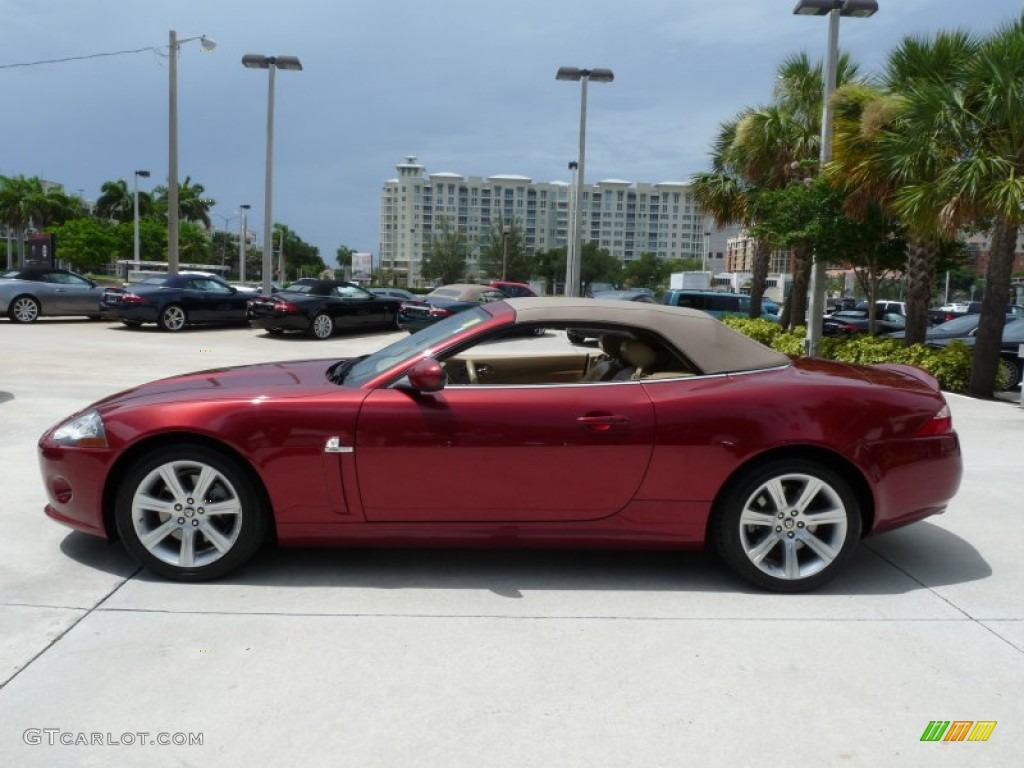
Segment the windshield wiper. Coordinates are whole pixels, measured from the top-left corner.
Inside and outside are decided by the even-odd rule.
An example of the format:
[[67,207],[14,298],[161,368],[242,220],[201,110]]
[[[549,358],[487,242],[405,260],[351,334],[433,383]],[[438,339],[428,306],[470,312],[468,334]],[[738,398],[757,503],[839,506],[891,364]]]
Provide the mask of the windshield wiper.
[[328,368],[326,372],[328,380],[333,383],[340,384],[355,365],[365,359],[369,355],[361,355],[361,356],[339,361]]

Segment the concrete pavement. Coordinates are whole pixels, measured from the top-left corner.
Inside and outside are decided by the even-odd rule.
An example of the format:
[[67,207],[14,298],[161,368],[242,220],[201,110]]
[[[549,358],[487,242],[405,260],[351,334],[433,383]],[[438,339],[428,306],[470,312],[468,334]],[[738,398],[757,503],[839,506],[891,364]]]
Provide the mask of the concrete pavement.
[[[173,335],[76,320],[42,320],[31,327],[0,323],[0,521],[0,765],[602,766],[748,765],[941,766],[1017,764],[1024,725],[1024,526],[1020,498],[1024,451],[1024,411],[1008,403],[949,396],[967,467],[962,489],[948,514],[865,542],[848,571],[819,592],[791,597],[757,592],[734,579],[710,555],[677,553],[300,550],[268,552],[233,578],[212,584],[184,585],[161,581],[138,569],[122,549],[69,531],[43,517],[44,496],[35,460],[35,440],[51,424],[99,397],[143,381],[189,370],[258,361],[358,354],[382,346],[392,335],[339,336],[327,342],[271,337],[245,329],[195,329]],[[932,720],[998,721],[988,742],[923,743],[920,736]]]

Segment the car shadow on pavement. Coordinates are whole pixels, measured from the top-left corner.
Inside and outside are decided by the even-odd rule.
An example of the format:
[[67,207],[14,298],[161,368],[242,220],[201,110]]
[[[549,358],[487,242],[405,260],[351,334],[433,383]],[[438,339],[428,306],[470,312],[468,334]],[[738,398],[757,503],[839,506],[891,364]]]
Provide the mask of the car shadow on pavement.
[[[304,588],[340,587],[380,589],[484,589],[511,599],[520,598],[524,591],[553,590],[662,591],[753,593],[762,592],[730,573],[712,553],[704,551],[570,550],[544,549],[466,549],[278,548],[268,546],[240,571],[220,580],[218,584]],[[947,530],[927,522],[922,522],[863,542],[843,573],[814,593],[837,595],[874,595],[897,594],[985,579],[993,571],[974,546]],[[128,576],[134,567],[123,548],[83,534],[69,533],[60,547],[68,557],[98,570]],[[143,568],[135,578],[145,581],[162,580]]]

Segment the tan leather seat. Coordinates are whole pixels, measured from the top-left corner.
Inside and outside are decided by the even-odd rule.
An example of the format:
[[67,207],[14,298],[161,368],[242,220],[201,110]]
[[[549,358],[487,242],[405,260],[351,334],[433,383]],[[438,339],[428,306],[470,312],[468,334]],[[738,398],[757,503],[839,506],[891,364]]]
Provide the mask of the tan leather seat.
[[622,375],[622,371],[616,375],[616,379],[629,378],[635,380],[642,378],[645,373],[651,373],[658,358],[658,353],[654,348],[642,341],[627,338],[621,343],[620,351],[622,358],[632,370],[628,377]]
[[583,381],[604,381],[613,379],[624,367],[621,357],[621,345],[627,338],[619,334],[605,333],[600,336],[599,345],[605,356],[598,359],[582,378]]

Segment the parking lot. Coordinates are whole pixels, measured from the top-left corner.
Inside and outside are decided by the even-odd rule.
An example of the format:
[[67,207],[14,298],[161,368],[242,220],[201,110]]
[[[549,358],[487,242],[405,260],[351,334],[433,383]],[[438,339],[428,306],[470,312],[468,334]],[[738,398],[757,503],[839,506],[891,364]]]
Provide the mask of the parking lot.
[[[65,529],[45,517],[34,443],[46,428],[97,398],[154,378],[200,369],[280,359],[347,356],[371,351],[403,334],[340,335],[323,342],[238,328],[195,328],[172,334],[102,322],[44,319],[27,327],[0,320],[0,516],[0,765],[665,766],[685,765],[942,766],[1017,764],[1024,725],[1024,519],[1020,497],[1024,463],[1024,411],[1014,403],[948,396],[966,463],[963,485],[948,514],[864,542],[850,568],[818,592],[789,596],[759,592],[734,578],[708,554],[664,552],[293,550],[266,552],[238,574],[218,583],[188,585],[162,581],[139,569],[121,548]],[[988,742],[921,742],[930,721],[997,721]],[[203,743],[174,743],[197,733]]]

